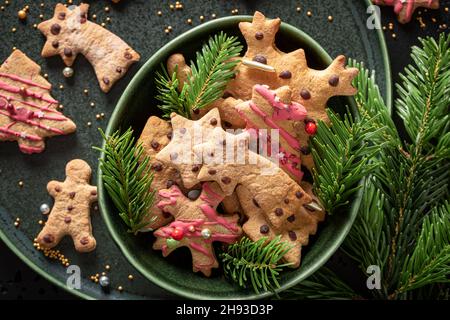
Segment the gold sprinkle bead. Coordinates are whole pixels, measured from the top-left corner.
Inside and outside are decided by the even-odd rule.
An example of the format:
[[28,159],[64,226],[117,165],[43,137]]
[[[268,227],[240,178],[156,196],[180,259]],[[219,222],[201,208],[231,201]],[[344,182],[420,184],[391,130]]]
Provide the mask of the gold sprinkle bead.
[[96,114],[96,119],[98,120],[102,119],[101,118],[100,114]]
[[3,11],[5,10],[5,7],[4,6],[0,6],[0,10]]
[[170,32],[166,27],[164,31],[166,34],[169,34]]
[[14,221],[14,225],[16,228],[19,227],[20,223],[16,221],[15,223]]
[[385,32],[387,30],[386,26],[383,26],[382,28]]
[[396,39],[397,37],[395,33],[393,33],[392,36],[393,39]]
[[123,291],[123,287],[122,286],[118,286],[117,289],[120,293],[121,292]]
[[25,10],[19,10],[18,13],[18,18],[21,20],[25,20],[27,18],[27,14]]
[[73,4],[73,0],[68,0],[68,4]]
[[44,224],[43,220],[39,220],[38,223],[39,225],[43,225]]
[[14,46],[12,49],[12,51],[14,51],[18,48]]
[[64,89],[64,85],[60,84],[62,85],[59,85],[59,89],[62,90]]
[[14,26],[11,30],[14,34],[17,30]]
[[92,17],[93,20],[96,20],[97,19],[97,15],[95,14],[93,14]]
[[101,274],[102,276],[106,276],[106,272],[102,272]]
[[186,21],[187,24],[191,25],[192,23],[192,19],[188,18]]
[[21,220],[18,216],[15,221],[20,223]]
[[449,7],[445,7],[444,10],[447,14],[449,11]]
[[175,8],[176,7],[172,4],[169,5],[170,10],[172,10],[172,12]]
[[92,123],[91,122],[87,122],[87,126],[90,127],[92,126]]
[[48,78],[48,74],[46,72],[43,76],[45,76],[43,77],[47,79]]
[[307,16],[310,17],[312,16],[312,13],[309,9],[307,12]]
[[26,5],[24,8],[25,11],[28,12],[30,8],[29,5]]
[[214,12],[211,16],[212,19],[215,19],[217,17],[215,13]]
[[40,7],[42,8],[46,5],[44,3],[40,3]]
[[105,27],[106,25],[103,21],[101,24],[102,27]]
[[61,103],[58,107],[59,110],[63,110],[64,108],[64,107]]
[[18,183],[18,185],[21,189],[24,185],[24,182],[20,180]]
[[37,24],[33,24],[33,28],[36,29],[37,29]]
[[39,17],[42,21],[44,19],[44,15],[42,14],[40,14]]
[[100,116],[103,118],[105,115],[105,113],[101,113]]
[[200,21],[204,21],[205,17],[202,15],[199,17]]
[[162,16],[162,11],[157,11],[157,15],[160,16]]
[[301,7],[297,7],[296,10],[298,12],[302,11],[301,10]]
[[129,274],[131,275],[128,275],[128,280],[132,281],[134,279],[133,275]]
[[95,107],[95,102],[91,102],[90,105],[91,107]]
[[5,5],[9,5],[9,1],[7,0],[5,1]]
[[172,26],[169,25],[167,28],[170,32],[171,31],[173,30]]
[[111,18],[109,17],[107,17],[106,20],[106,22],[109,22],[107,23],[111,22]]
[[327,19],[328,21],[329,22],[333,22],[334,19],[333,16],[329,15]]
[[109,7],[105,7],[104,10],[106,12],[110,12],[110,8]]
[[111,269],[110,265],[106,265],[105,268],[106,271],[109,271]]
[[83,92],[85,95],[88,95],[89,92],[88,89],[84,89]]

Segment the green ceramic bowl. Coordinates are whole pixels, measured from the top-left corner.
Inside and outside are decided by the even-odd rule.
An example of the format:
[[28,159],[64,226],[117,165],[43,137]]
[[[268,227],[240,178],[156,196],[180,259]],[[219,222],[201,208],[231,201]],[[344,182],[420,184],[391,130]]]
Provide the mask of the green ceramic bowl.
[[[256,294],[251,290],[244,290],[227,280],[218,269],[210,279],[192,272],[191,259],[188,249],[180,249],[174,252],[168,258],[163,258],[161,252],[152,250],[153,237],[150,232],[136,236],[128,233],[126,227],[119,216],[103,185],[101,172],[99,168],[99,202],[102,215],[113,238],[128,260],[148,279],[163,288],[184,297],[196,299],[252,299],[270,297],[271,292]],[[154,54],[145,64],[132,80],[124,92],[107,126],[106,134],[110,135],[118,129],[125,130],[130,126],[134,128],[135,136],[139,135],[149,116],[160,114],[155,99],[156,92],[154,80],[155,73],[172,53],[181,52],[186,56],[188,61],[194,58],[194,54],[210,36],[222,30],[228,34],[241,37],[238,27],[239,21],[251,21],[251,16],[234,16],[211,21],[194,28],[171,41]],[[329,217],[321,226],[316,236],[312,237],[309,246],[304,248],[302,262],[300,268],[286,271],[282,274],[280,291],[298,283],[312,274],[326,262],[340,246],[352,225],[360,203],[360,194],[357,194],[348,208]],[[291,25],[282,23],[277,39],[277,45],[284,51],[291,51],[300,47],[306,50],[309,65],[318,68],[325,68],[331,61],[331,57],[309,36]],[[343,110],[345,105],[353,105],[353,100],[348,98],[337,98],[330,101],[329,106],[336,110]]]

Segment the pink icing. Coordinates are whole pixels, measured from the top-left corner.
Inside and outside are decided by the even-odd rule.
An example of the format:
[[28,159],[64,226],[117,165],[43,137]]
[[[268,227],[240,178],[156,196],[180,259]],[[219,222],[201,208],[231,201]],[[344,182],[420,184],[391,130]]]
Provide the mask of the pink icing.
[[255,90],[266,100],[267,100],[274,109],[272,116],[272,120],[289,120],[300,121],[305,119],[307,112],[304,106],[296,102],[293,102],[289,105],[282,102],[279,98],[277,99],[276,93],[262,85],[255,85]]
[[34,103],[27,101],[16,99],[12,97],[9,97],[0,93],[0,97],[5,99],[9,101],[16,101],[21,104],[29,106],[36,109],[50,113],[52,113],[61,114],[57,111],[49,108],[54,104],[52,103],[48,103],[50,104],[46,107],[42,107]]
[[[34,98],[50,103],[56,104],[58,102],[57,101],[48,97],[45,97],[43,93],[40,93],[34,92],[26,88],[23,94],[26,96]],[[21,88],[20,88],[16,86],[10,85],[2,81],[0,81],[0,89],[7,91],[12,93],[21,94]]]
[[21,82],[28,85],[41,88],[49,91],[51,90],[51,86],[45,86],[27,79],[25,79],[13,74],[9,74],[3,73],[0,72],[0,77],[3,77],[8,78],[15,81]]
[[[416,0],[405,0],[407,1],[401,0],[373,0],[374,4],[381,5],[385,5],[392,6],[394,7],[394,11],[397,15],[398,14],[402,11],[405,4],[406,4],[406,18],[408,21],[411,20],[414,10]],[[428,0],[428,6],[430,7],[433,1],[434,0]]]
[[159,190],[159,195],[164,198],[168,199],[167,201],[161,200],[157,205],[158,209],[164,210],[164,207],[176,204],[177,198],[178,197],[182,195],[181,191],[177,186],[173,186],[169,191]]

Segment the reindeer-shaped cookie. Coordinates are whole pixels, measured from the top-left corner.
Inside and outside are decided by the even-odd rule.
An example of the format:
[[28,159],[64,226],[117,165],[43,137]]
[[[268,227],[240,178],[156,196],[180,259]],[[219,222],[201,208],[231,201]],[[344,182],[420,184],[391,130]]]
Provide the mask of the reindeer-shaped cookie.
[[205,182],[202,186],[202,191],[197,199],[191,200],[184,196],[180,189],[175,185],[168,189],[161,190],[159,194],[162,199],[158,204],[161,210],[169,212],[174,216],[175,220],[167,226],[161,228],[154,232],[157,239],[153,247],[154,249],[162,250],[164,256],[168,255],[177,248],[185,246],[191,251],[193,263],[193,272],[201,271],[205,276],[210,276],[212,268],[218,268],[218,262],[214,253],[213,242],[235,243],[240,236],[242,231],[236,222],[240,219],[238,215],[225,216],[219,215],[216,211],[218,205],[224,199],[224,195],[217,184]]
[[76,250],[80,252],[89,252],[94,250],[96,246],[96,241],[92,234],[92,229],[90,215],[90,205],[97,200],[97,187],[90,185],[91,169],[87,163],[82,160],[76,159],[69,162],[66,166],[66,178],[64,182],[54,181],[50,181],[47,186],[48,193],[55,199],[55,202],[48,219],[44,227],[37,237],[37,241],[43,248],[52,248],[56,246],[64,236],[69,235],[72,237]]
[[72,65],[78,53],[82,53],[94,68],[97,78],[101,88],[104,92],[108,92],[116,81],[124,75],[132,64],[140,59],[139,54],[120,38],[101,26],[87,20],[89,5],[83,3],[78,6],[73,5],[68,7],[62,4],[57,4],[55,10],[53,18],[43,22],[38,25],[38,29],[48,38],[42,50],[42,57],[49,57],[59,54],[68,66]]

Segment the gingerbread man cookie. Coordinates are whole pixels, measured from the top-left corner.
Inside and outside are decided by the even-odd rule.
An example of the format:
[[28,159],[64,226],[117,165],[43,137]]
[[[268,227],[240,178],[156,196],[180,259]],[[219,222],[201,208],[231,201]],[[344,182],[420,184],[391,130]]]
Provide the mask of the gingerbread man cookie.
[[241,229],[236,222],[240,219],[238,215],[226,216],[219,215],[216,210],[217,206],[223,200],[224,196],[217,184],[211,183],[203,183],[201,193],[196,200],[191,200],[185,197],[181,191],[177,186],[173,186],[169,189],[159,191],[159,195],[164,199],[157,204],[161,209],[169,212],[175,217],[175,221],[169,225],[161,228],[153,233],[157,238],[153,248],[157,250],[162,250],[164,256],[169,255],[173,251],[180,247],[188,247],[192,254],[193,266],[193,272],[201,271],[206,276],[210,276],[213,268],[218,268],[218,262],[214,253],[213,242],[235,243],[241,235]]
[[306,107],[310,116],[314,119],[327,120],[327,116],[325,110],[328,99],[338,95],[354,95],[357,91],[352,85],[352,81],[358,72],[358,68],[345,68],[345,56],[338,56],[326,70],[315,70],[308,67],[304,50],[300,49],[287,53],[280,51],[275,44],[275,37],[281,23],[280,19],[267,20],[262,13],[256,11],[252,22],[239,22],[239,27],[246,41],[248,50],[237,68],[236,78],[229,83],[226,92],[237,98],[245,100],[251,99],[253,86],[257,84],[266,84],[272,89],[287,85],[292,88],[292,100],[300,103]]
[[76,124],[57,110],[58,101],[51,97],[50,92],[51,88],[51,84],[40,75],[41,67],[27,57],[24,53],[19,50],[14,50],[13,52],[0,67],[0,141],[17,141],[22,152],[30,154],[43,152],[45,145],[44,138],[60,135],[65,135],[76,131]]
[[96,241],[93,236],[90,215],[90,205],[97,200],[97,187],[90,185],[91,169],[89,165],[83,160],[76,159],[69,162],[66,166],[66,179],[64,182],[54,181],[50,181],[47,186],[48,193],[56,200],[44,227],[37,237],[37,241],[43,248],[52,248],[56,246],[64,236],[70,235],[74,241],[75,249],[80,252],[88,252],[93,251],[96,247]]
[[399,22],[403,24],[410,22],[412,18],[413,14],[416,9],[421,7],[425,8],[434,9],[439,9],[439,0],[379,0],[373,0],[373,3],[377,5],[392,6],[394,7],[394,11],[397,15]]
[[87,20],[89,5],[83,3],[78,6],[73,5],[68,7],[62,4],[57,4],[55,10],[53,18],[43,22],[38,25],[38,29],[48,38],[42,50],[42,57],[50,57],[56,55],[60,55],[66,65],[71,66],[73,63],[78,53],[82,53],[93,66],[99,83],[101,88],[104,92],[108,92],[116,81],[123,77],[131,65],[140,59],[139,54],[120,38],[106,29],[97,24]]

